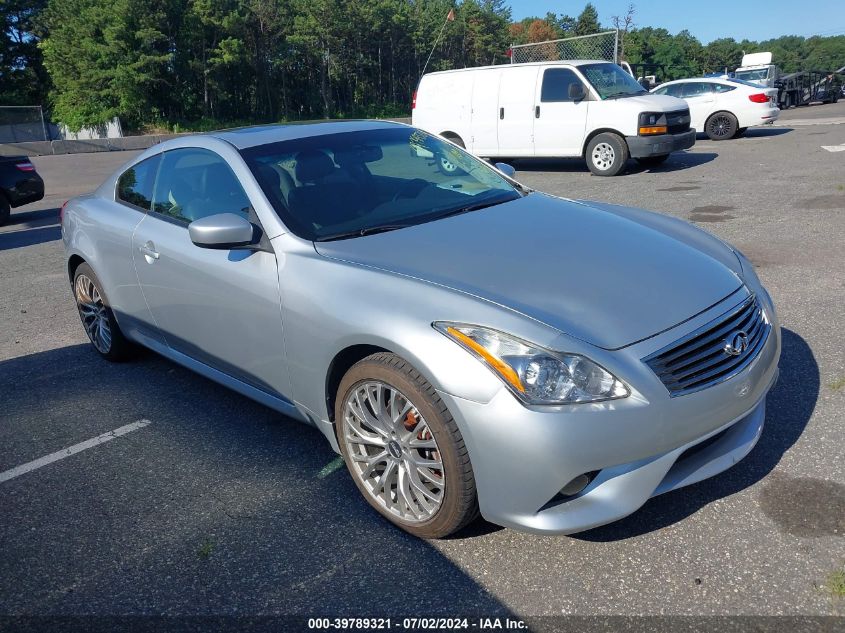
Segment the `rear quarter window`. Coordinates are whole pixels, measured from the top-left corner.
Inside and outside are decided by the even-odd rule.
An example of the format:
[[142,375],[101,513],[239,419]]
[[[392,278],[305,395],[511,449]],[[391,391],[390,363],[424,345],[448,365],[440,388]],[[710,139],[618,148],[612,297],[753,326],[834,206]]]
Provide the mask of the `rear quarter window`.
[[153,195],[153,187],[161,156],[160,154],[135,164],[118,177],[116,195],[117,199],[130,205],[146,211],[150,209]]

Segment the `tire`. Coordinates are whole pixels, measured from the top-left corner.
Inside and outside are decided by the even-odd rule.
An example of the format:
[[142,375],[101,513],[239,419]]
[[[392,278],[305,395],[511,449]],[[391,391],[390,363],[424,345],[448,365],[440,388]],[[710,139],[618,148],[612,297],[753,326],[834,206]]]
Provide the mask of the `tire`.
[[588,142],[586,154],[587,165],[593,174],[599,176],[616,176],[624,169],[629,155],[627,144],[622,137],[614,133],[600,133]]
[[0,194],[0,226],[4,225],[9,219],[11,210],[8,202],[2,194]]
[[73,292],[83,326],[94,349],[104,358],[113,362],[119,362],[130,358],[134,350],[131,343],[125,338],[119,326],[103,292],[101,283],[91,268],[87,263],[82,263],[77,268],[74,274]]
[[747,132],[748,128],[744,127],[745,128],[738,128],[733,137],[733,138],[737,138],[741,137]]
[[[371,355],[356,363],[341,380],[335,404],[336,429],[342,456],[357,488],[372,507],[395,525],[413,535],[423,538],[442,538],[460,529],[477,519],[478,511],[475,481],[467,450],[456,423],[433,387],[408,362],[393,354],[385,352]],[[425,460],[436,468],[414,465],[413,460]],[[387,404],[386,415],[380,419],[374,412]],[[407,491],[400,496],[401,481],[407,481]],[[418,485],[423,485],[430,495],[421,494]],[[395,402],[398,411],[390,411]],[[414,444],[426,446],[415,449]]]
[[738,123],[736,118],[733,114],[723,111],[712,114],[705,123],[705,131],[710,140],[719,141],[733,138],[737,131],[738,127]]
[[[462,175],[466,172],[449,160],[448,156],[442,155],[437,156],[437,165],[442,174],[447,175]],[[453,135],[444,135],[445,138],[465,150],[465,145],[460,137]]]
[[647,167],[653,167],[658,166],[664,163],[668,158],[670,154],[664,154],[664,155],[636,158],[635,160],[640,164]]

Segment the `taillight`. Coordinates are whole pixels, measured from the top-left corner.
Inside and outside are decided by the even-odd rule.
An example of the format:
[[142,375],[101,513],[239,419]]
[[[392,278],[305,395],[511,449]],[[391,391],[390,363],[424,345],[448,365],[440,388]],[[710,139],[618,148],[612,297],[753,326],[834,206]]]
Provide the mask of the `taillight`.
[[18,170],[28,172],[35,171],[35,166],[29,161],[23,161],[15,164],[15,166]]
[[412,95],[412,110],[415,109],[416,105],[417,95],[417,91],[414,91]]
[[749,100],[755,103],[766,103],[769,101],[769,97],[763,93],[757,93],[748,96]]
[[69,201],[66,200],[62,205],[60,209],[60,213],[59,217],[60,221],[60,224],[63,224],[63,220],[66,207]]

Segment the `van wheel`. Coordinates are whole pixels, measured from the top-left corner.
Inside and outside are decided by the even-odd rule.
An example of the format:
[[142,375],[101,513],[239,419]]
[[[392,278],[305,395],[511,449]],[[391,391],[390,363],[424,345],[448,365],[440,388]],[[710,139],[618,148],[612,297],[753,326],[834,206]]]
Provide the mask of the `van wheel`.
[[[466,173],[451,160],[449,156],[442,154],[437,157],[437,162],[439,170],[445,175],[461,175]],[[465,150],[465,145],[461,138],[453,134],[445,134],[443,137]]]
[[733,138],[738,128],[738,123],[736,117],[728,112],[716,112],[708,118],[705,124],[705,131],[707,135],[711,140],[718,141]]
[[593,174],[600,176],[614,176],[619,174],[624,168],[629,156],[627,144],[622,137],[614,133],[601,133],[594,137],[587,146],[586,158],[588,167]]

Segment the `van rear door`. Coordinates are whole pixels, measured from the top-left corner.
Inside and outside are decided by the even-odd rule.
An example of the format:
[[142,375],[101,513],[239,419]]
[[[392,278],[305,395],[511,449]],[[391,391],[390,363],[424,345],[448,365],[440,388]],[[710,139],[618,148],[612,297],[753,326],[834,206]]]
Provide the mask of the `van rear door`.
[[534,156],[534,100],[539,66],[517,66],[503,68],[499,84],[498,113],[498,156]]
[[558,67],[545,67],[537,84],[534,130],[535,144],[535,156],[580,156],[586,130],[588,109],[590,104],[587,97],[577,101],[573,99],[571,87],[581,84],[582,94],[589,95],[589,90],[578,75],[570,68]]

